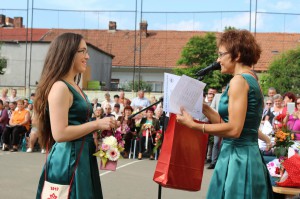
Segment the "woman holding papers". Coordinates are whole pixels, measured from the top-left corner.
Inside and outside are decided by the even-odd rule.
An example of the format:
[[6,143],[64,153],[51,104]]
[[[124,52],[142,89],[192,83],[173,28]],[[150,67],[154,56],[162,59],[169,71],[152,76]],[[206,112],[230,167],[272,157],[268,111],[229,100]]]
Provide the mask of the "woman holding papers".
[[213,198],[238,199],[245,198],[266,199],[273,198],[272,189],[268,171],[263,161],[259,150],[257,141],[258,137],[258,130],[262,114],[263,106],[263,96],[255,74],[251,71],[251,67],[260,59],[261,49],[253,36],[249,31],[243,30],[230,30],[222,34],[218,44],[219,49],[217,61],[221,64],[221,74],[230,74],[234,75],[222,96],[219,103],[218,112],[215,111],[207,105],[203,103],[203,114],[206,115],[212,124],[199,124],[194,122],[192,117],[182,108],[182,114],[177,115],[177,121],[189,127],[209,134],[224,137],[221,150],[214,172],[206,198]]

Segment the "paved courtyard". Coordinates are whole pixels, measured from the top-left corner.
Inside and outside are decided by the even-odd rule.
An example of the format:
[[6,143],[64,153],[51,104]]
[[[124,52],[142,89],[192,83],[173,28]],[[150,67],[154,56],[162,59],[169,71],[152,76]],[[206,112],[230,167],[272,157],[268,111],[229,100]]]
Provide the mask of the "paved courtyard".
[[[141,160],[123,159],[118,162],[118,168],[116,172],[100,171],[101,180],[104,197],[106,199],[154,199],[158,198],[158,185],[152,180],[156,164],[156,161],[151,161],[147,159]],[[28,153],[21,152],[13,153],[0,151],[0,199],[16,199],[20,198],[25,199],[31,199],[35,198],[37,185],[43,165],[45,161],[45,155],[37,152],[28,154]],[[190,192],[164,188],[162,190],[162,199],[204,199],[206,194],[213,170],[204,169],[204,172],[201,191],[197,192]]]

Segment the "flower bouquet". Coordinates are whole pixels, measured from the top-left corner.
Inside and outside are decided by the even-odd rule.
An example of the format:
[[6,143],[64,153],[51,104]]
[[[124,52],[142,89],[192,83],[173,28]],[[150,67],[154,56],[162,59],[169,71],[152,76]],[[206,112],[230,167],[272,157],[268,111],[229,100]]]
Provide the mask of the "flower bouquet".
[[287,157],[288,153],[288,148],[294,144],[293,140],[294,138],[294,134],[285,126],[283,126],[283,127],[276,130],[275,133],[275,145],[273,146],[274,150],[274,153],[278,159],[279,158],[283,156],[286,157]]
[[156,153],[159,148],[161,147],[162,143],[162,130],[160,130],[156,132],[155,142],[154,146],[155,144],[154,150],[153,148],[153,153]]
[[143,136],[145,136],[146,137],[145,146],[146,151],[148,148],[148,144],[149,136],[152,141],[153,144],[153,140],[151,135],[154,133],[155,133],[155,129],[153,125],[148,123],[144,123],[146,124],[143,124],[142,128],[141,126]]
[[121,157],[120,154],[124,149],[124,142],[122,138],[121,132],[117,130],[118,131],[103,131],[101,135],[102,136],[102,141],[101,146],[99,151],[94,154],[94,155],[99,157],[101,161],[100,162],[100,169],[104,170],[108,170],[115,171],[116,169],[118,159]]

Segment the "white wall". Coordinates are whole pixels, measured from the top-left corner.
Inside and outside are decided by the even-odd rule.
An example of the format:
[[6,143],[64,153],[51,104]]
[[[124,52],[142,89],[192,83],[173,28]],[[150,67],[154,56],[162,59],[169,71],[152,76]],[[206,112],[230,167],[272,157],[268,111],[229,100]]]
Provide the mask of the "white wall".
[[25,63],[26,47],[25,43],[3,43],[1,50],[1,56],[7,59],[7,67],[4,75],[1,76],[0,81],[0,86],[7,86],[20,87],[25,86],[25,77],[27,82],[26,84],[28,85],[29,77],[29,70],[30,72],[30,85],[35,85],[35,82],[39,80],[43,65],[46,53],[48,49],[49,43],[33,43],[32,48],[31,69],[29,69],[30,56],[29,52],[30,48],[30,44],[28,44],[27,61],[26,76],[25,73]]
[[[26,43],[3,43],[1,50],[1,56],[7,59],[7,68],[5,74],[0,76],[0,87],[25,87],[28,85],[29,77],[29,72],[30,70],[30,86],[34,88],[39,80],[43,67],[44,62],[50,43],[39,43],[33,43],[32,47],[31,68],[29,70],[30,55],[30,45],[28,42],[27,63],[26,76],[25,73],[25,67]],[[91,80],[105,81],[108,86],[110,85],[111,69],[112,58],[105,54],[90,47],[89,50],[90,59],[89,59],[88,63],[91,67]],[[25,78],[27,83],[25,85]]]
[[[163,85],[164,72],[165,73],[172,73],[172,69],[158,68],[152,68],[149,67],[145,68],[141,68],[140,75],[140,79],[143,81],[154,84],[159,84]],[[128,83],[133,81],[133,68],[131,67],[113,67],[112,72],[112,79],[119,79],[119,83],[120,85]],[[138,81],[139,79],[139,71],[138,67],[136,67],[134,81]],[[155,91],[162,91],[162,89],[156,88],[159,90],[152,90]]]

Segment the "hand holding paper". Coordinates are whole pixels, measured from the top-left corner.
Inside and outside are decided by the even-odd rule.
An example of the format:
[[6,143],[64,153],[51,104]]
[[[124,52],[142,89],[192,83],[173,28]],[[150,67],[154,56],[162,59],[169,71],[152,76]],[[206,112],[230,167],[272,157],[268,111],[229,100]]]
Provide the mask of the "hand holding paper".
[[177,114],[181,114],[180,108],[183,107],[185,110],[187,112],[195,118],[201,118],[202,114],[203,92],[203,90],[206,84],[202,82],[184,75],[182,77],[166,74],[165,75],[165,80],[167,87],[165,85],[165,95],[166,99],[164,102],[167,107],[163,107],[165,111]]
[[178,122],[190,128],[193,127],[190,125],[194,123],[193,118],[189,113],[188,114],[184,108],[182,108],[180,109],[181,113],[179,114],[177,114],[176,118],[177,122]]

